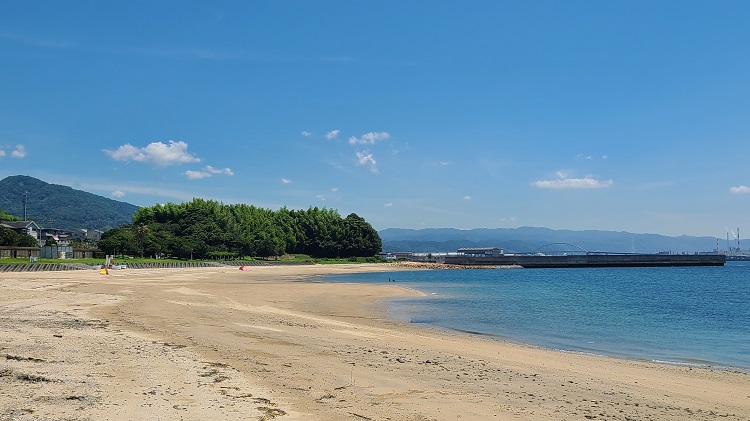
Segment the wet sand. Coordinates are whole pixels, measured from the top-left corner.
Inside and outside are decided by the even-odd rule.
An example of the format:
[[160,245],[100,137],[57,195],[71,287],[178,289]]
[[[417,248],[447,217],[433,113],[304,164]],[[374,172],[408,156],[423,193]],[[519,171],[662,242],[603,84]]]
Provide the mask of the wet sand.
[[196,269],[120,270],[103,277],[95,271],[7,273],[0,275],[0,420],[129,420],[133,419],[196,420],[264,419],[293,420],[743,420],[750,419],[750,375],[739,373],[659,364],[540,349],[473,336],[422,329],[385,318],[382,299],[419,294],[394,284],[366,285],[316,282],[311,276],[334,273],[399,270],[387,265],[317,265],[307,266]]

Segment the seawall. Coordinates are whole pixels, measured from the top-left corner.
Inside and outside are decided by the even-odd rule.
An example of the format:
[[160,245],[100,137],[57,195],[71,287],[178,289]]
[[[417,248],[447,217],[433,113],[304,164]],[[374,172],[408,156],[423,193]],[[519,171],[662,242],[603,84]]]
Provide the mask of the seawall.
[[561,268],[584,267],[649,267],[672,266],[723,266],[727,260],[725,255],[680,255],[666,254],[588,254],[584,255],[549,256],[525,255],[473,256],[446,256],[445,264],[458,265],[516,265],[525,268]]

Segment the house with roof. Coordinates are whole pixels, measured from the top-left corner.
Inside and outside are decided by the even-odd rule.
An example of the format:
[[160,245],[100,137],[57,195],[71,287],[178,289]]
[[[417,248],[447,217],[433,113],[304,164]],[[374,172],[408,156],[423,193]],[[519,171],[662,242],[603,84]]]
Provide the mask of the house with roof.
[[39,241],[40,245],[46,245],[49,240],[54,240],[54,243],[61,246],[69,246],[72,239],[72,233],[68,230],[61,229],[55,228],[42,228],[40,234]]
[[29,235],[33,237],[38,240],[40,239],[40,233],[41,231],[39,227],[35,222],[31,221],[0,221],[0,226],[10,229],[20,234],[24,234]]

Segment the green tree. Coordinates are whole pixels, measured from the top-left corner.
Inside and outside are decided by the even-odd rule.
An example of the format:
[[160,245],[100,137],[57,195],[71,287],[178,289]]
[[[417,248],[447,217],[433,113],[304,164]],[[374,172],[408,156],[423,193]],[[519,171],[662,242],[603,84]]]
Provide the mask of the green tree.
[[25,247],[38,247],[37,240],[33,237],[29,235],[25,234],[20,234],[11,229],[3,227],[0,227],[0,246]]
[[138,225],[133,225],[133,233],[138,249],[140,252],[140,257],[143,257],[144,251],[144,246],[146,237],[150,230],[147,224],[140,224]]
[[132,255],[136,254],[138,250],[135,244],[134,236],[131,228],[128,224],[124,226],[110,230],[104,233],[98,244],[99,248],[107,254],[114,254],[119,253],[122,258],[125,254]]
[[[168,203],[139,209],[133,218],[131,240],[138,253],[163,254],[173,257],[202,259],[211,256],[255,255],[265,257],[287,253],[300,253],[318,257],[332,257],[371,256],[380,251],[381,243],[376,231],[362,218],[353,213],[344,220],[335,209],[311,207],[306,210],[293,211],[285,208],[275,211],[244,204],[226,205],[213,200],[193,199],[192,201],[179,204]],[[123,233],[113,234],[103,244],[109,247],[123,245]]]

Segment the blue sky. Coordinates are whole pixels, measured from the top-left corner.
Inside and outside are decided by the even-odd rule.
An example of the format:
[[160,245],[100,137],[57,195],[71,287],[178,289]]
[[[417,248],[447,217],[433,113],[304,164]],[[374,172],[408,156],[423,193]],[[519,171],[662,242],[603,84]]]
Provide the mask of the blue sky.
[[750,3],[743,1],[429,1],[344,1],[150,2],[6,2],[0,9],[0,178],[21,173],[138,205],[185,201],[198,197],[271,208],[324,206],[363,216],[377,229],[443,227],[458,228],[540,226],[556,229],[600,229],[672,235],[708,235],[725,239],[727,229],[750,231]]

